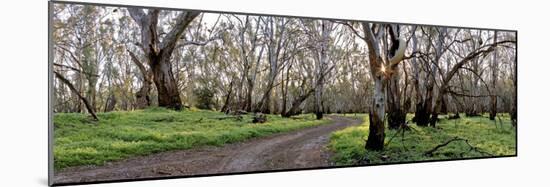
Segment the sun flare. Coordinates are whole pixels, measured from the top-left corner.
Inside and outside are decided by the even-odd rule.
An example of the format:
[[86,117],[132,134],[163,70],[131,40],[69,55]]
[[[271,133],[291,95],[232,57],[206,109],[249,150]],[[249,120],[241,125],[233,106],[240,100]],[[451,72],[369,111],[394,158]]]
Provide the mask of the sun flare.
[[383,73],[387,72],[386,71],[386,69],[384,65],[381,65],[380,71]]

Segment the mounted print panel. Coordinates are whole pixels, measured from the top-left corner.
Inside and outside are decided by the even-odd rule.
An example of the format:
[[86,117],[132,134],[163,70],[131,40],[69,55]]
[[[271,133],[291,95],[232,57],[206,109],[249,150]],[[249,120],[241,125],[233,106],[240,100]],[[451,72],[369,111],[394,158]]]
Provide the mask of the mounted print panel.
[[362,166],[513,156],[517,156],[517,31],[303,17],[84,3],[50,2],[50,61],[50,185],[62,185],[250,173]]

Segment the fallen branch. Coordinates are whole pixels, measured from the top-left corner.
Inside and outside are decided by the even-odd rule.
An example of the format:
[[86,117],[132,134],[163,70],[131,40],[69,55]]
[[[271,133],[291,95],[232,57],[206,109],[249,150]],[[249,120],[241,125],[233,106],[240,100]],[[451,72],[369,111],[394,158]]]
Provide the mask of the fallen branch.
[[194,122],[196,123],[198,123],[202,122],[203,118],[202,117],[198,120]]
[[222,120],[227,119],[231,119],[242,120],[242,116],[240,115],[236,115],[232,116],[225,116],[215,117],[212,119]]
[[438,145],[432,149],[428,151],[425,152],[424,155],[429,156],[433,156],[433,153],[439,149],[446,146],[452,142],[457,141],[462,141],[467,144],[470,148],[470,150],[466,152],[460,154],[461,157],[463,157],[463,154],[469,152],[474,151],[484,155],[493,156],[493,155],[487,152],[481,150],[481,149],[470,144],[467,139],[462,138],[458,137],[455,137],[443,143]]
[[401,124],[403,125],[400,125],[396,132],[394,134],[388,141],[385,145],[386,146],[388,146],[395,137],[401,132],[403,137],[406,130],[410,130],[409,126],[405,124]]

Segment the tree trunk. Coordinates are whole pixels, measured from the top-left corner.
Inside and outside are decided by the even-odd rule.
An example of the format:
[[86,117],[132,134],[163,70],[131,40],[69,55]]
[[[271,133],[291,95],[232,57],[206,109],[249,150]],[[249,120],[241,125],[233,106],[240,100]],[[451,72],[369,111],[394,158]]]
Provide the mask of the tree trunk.
[[[426,97],[423,98],[417,106],[414,119],[418,126],[428,126],[430,123],[430,115],[432,115],[434,110],[433,102],[434,92],[434,87],[436,84],[436,74],[439,69],[437,64],[439,61],[443,53],[444,35],[447,31],[445,27],[438,31],[439,35],[437,41],[435,45],[435,55],[433,60],[425,60],[425,63],[431,63],[430,70],[429,74],[427,71],[426,80]],[[426,47],[426,51],[430,51],[433,44],[429,43]],[[442,92],[438,92],[437,94],[442,94]]]
[[[406,47],[405,41],[399,38],[398,46],[393,56],[389,59],[388,64],[384,64],[382,57],[381,48],[378,44],[378,40],[381,40],[375,36],[369,23],[365,22],[362,22],[362,27],[365,38],[363,38],[367,45],[368,49],[368,55],[370,71],[374,81],[373,98],[371,111],[369,113],[369,135],[364,149],[371,150],[383,150],[384,146],[385,132],[384,126],[387,84],[387,80],[394,76],[391,72],[385,71],[388,69],[390,70],[395,69],[402,60]],[[381,25],[378,25],[380,32],[382,32]]]
[[280,66],[279,61],[280,54],[282,50],[285,45],[287,39],[285,31],[287,28],[284,26],[288,23],[288,19],[282,18],[278,20],[274,18],[267,18],[265,24],[265,28],[264,33],[267,38],[267,42],[265,46],[267,47],[268,60],[269,64],[269,79],[264,93],[259,105],[259,110],[263,113],[270,113],[270,107],[271,95],[275,80],[277,78]]
[[151,102],[149,94],[150,92],[152,82],[151,77],[152,79],[152,75],[150,71],[146,69],[142,62],[138,59],[136,55],[129,50],[127,50],[132,60],[136,66],[137,66],[141,73],[143,78],[142,85],[138,92],[137,91],[135,95],[136,99],[136,108],[139,109],[143,109],[150,106]]
[[419,126],[428,126],[430,120],[430,116],[432,107],[433,89],[433,85],[430,83],[427,87],[426,91],[426,96],[422,101],[422,99],[417,103],[416,107],[415,116],[413,121]]
[[[388,127],[391,129],[397,129],[406,122],[406,111],[404,111],[401,105],[401,94],[399,86],[399,76],[397,75],[393,75],[395,76],[392,76],[387,85],[388,93],[387,91],[388,101]],[[392,73],[396,74],[398,71],[396,68]]]
[[[423,96],[420,80],[420,76],[421,76],[420,72],[421,66],[418,61],[417,58],[413,58],[412,61],[414,73],[414,78],[413,83],[416,95],[415,96],[416,101],[415,110],[415,114],[412,120],[414,122],[419,126],[426,126],[429,122],[429,117],[431,106],[427,104],[430,103],[431,105],[431,95],[433,88],[428,85],[426,92],[426,97]],[[412,37],[413,45],[413,51],[417,51],[418,39],[414,33]],[[426,99],[430,100],[426,103]],[[425,82],[427,81],[422,81]]]
[[272,86],[273,84],[271,80],[270,80],[266,89],[267,89],[264,93],[262,98],[259,104],[259,108],[258,111],[265,114],[269,114],[270,112],[271,90],[272,92],[273,86]]
[[316,119],[319,120],[323,118],[323,112],[322,95],[322,91],[323,87],[321,83],[321,85],[315,89],[315,111]]
[[142,109],[146,108],[151,105],[151,100],[149,94],[151,87],[150,83],[145,81],[142,83],[142,87],[139,90],[135,95],[136,99],[136,108],[138,109]]
[[292,67],[292,63],[287,67],[286,74],[286,80],[285,82],[285,78],[282,77],[281,80],[281,87],[282,101],[281,114],[285,114],[286,113],[288,92],[288,87],[290,80],[290,71]]
[[448,112],[448,108],[447,104],[448,106],[447,101],[447,97],[444,95],[442,99],[441,110],[440,112],[443,114],[447,114]]
[[291,105],[290,109],[286,111],[287,112],[281,114],[282,117],[289,117],[302,113],[299,110],[300,105],[314,92],[314,89],[312,89],[305,93],[306,94],[301,95],[295,99],[294,100]]
[[[491,100],[490,117],[489,115],[490,120],[495,120],[495,119],[497,112],[497,96],[496,92],[497,88],[498,70],[498,63],[497,58],[498,54],[498,50],[495,50],[493,55],[492,64],[492,93]],[[493,43],[496,43],[497,41],[498,32],[494,30],[494,34]]]
[[172,67],[170,61],[170,54],[166,54],[156,57],[150,58],[152,68],[153,78],[158,94],[158,102],[160,107],[164,107],[176,110],[182,110],[182,104],[180,96],[178,87],[172,71]]
[[252,80],[250,78],[247,82],[248,86],[247,85],[246,102],[245,109],[247,112],[251,112],[252,110],[252,93],[254,86],[254,84]]
[[114,110],[116,105],[117,100],[114,94],[114,93],[111,92],[109,95],[109,96],[105,104],[104,112],[109,112]]
[[177,110],[182,110],[182,105],[177,84],[172,71],[172,66],[170,62],[171,55],[184,31],[189,25],[200,13],[196,11],[182,11],[175,19],[176,21],[174,26],[169,32],[165,34],[162,43],[159,39],[160,35],[157,31],[160,9],[149,9],[146,14],[143,9],[135,8],[128,8],[130,15],[140,27],[141,31],[141,47],[147,58],[153,76],[153,80],[157,89],[159,106]]
[[[406,118],[406,113],[401,105],[401,90],[399,84],[400,80],[400,76],[399,72],[398,65],[391,67],[391,76],[387,85],[388,109],[388,127],[391,129],[397,129],[401,126],[405,124]],[[393,27],[389,26],[389,31],[392,44],[389,52],[392,57],[394,56],[398,49],[399,43],[399,33],[398,29]]]
[[288,117],[302,113],[299,109],[302,103],[312,94],[317,90],[317,87],[321,86],[322,82],[319,80],[323,80],[328,73],[335,67],[333,66],[329,68],[326,71],[322,72],[319,78],[316,82],[312,88],[306,91],[304,89],[307,81],[303,80],[303,81],[300,87],[305,91],[299,96],[295,98],[291,105],[290,109],[288,110],[284,113],[282,113],[282,117]]
[[328,60],[329,40],[332,24],[327,21],[322,21],[321,26],[320,41],[318,46],[316,46],[316,52],[317,70],[316,77],[318,84],[315,90],[315,109],[316,119],[321,120],[323,117],[323,108],[324,110],[323,101],[324,77],[323,73],[327,67]]
[[517,127],[517,84],[517,50],[516,48],[516,52],[514,55],[514,59],[512,60],[511,67],[514,67],[512,71],[513,72],[512,76],[513,80],[513,89],[512,106],[510,112],[509,111],[512,124],[513,127]]
[[246,102],[245,109],[247,112],[251,112],[253,110],[252,105],[252,97],[253,91],[255,84],[253,83],[255,83],[258,71],[258,68],[264,52],[265,46],[262,46],[260,50],[259,55],[256,60],[256,63],[253,70],[252,71],[252,75],[247,77],[247,85]]
[[386,98],[385,79],[384,81],[381,75],[375,78],[373,103],[373,107],[369,113],[369,133],[368,138],[366,142],[365,149],[370,150],[383,150],[384,146],[385,133],[384,131],[385,103]]
[[232,95],[233,89],[233,85],[234,79],[232,79],[231,83],[230,81],[229,89],[227,94],[222,108],[221,109],[222,112],[227,113],[229,110],[230,112],[229,104],[230,106],[230,102]]
[[278,68],[278,64],[277,56],[279,55],[274,55],[269,52],[269,64],[270,62],[269,78],[268,82],[266,86],[266,89],[259,104],[259,112],[266,114],[270,113],[270,106],[271,96],[274,84],[274,82],[277,76]]

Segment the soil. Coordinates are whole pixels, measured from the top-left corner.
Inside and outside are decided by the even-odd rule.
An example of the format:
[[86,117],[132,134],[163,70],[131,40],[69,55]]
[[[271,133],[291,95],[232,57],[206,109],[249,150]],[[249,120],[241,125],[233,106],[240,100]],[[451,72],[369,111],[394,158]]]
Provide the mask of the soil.
[[335,116],[327,116],[332,122],[327,124],[286,133],[277,134],[266,137],[256,138],[240,143],[229,144],[222,147],[205,147],[186,150],[172,151],[150,155],[130,158],[125,160],[113,162],[100,166],[83,166],[67,168],[55,173],[54,180],[56,184],[119,180],[145,178],[153,178],[175,176],[184,176],[212,174],[290,169],[298,169],[324,167],[334,165],[330,161],[330,153],[327,147],[331,133],[349,126],[361,124],[361,120]]

